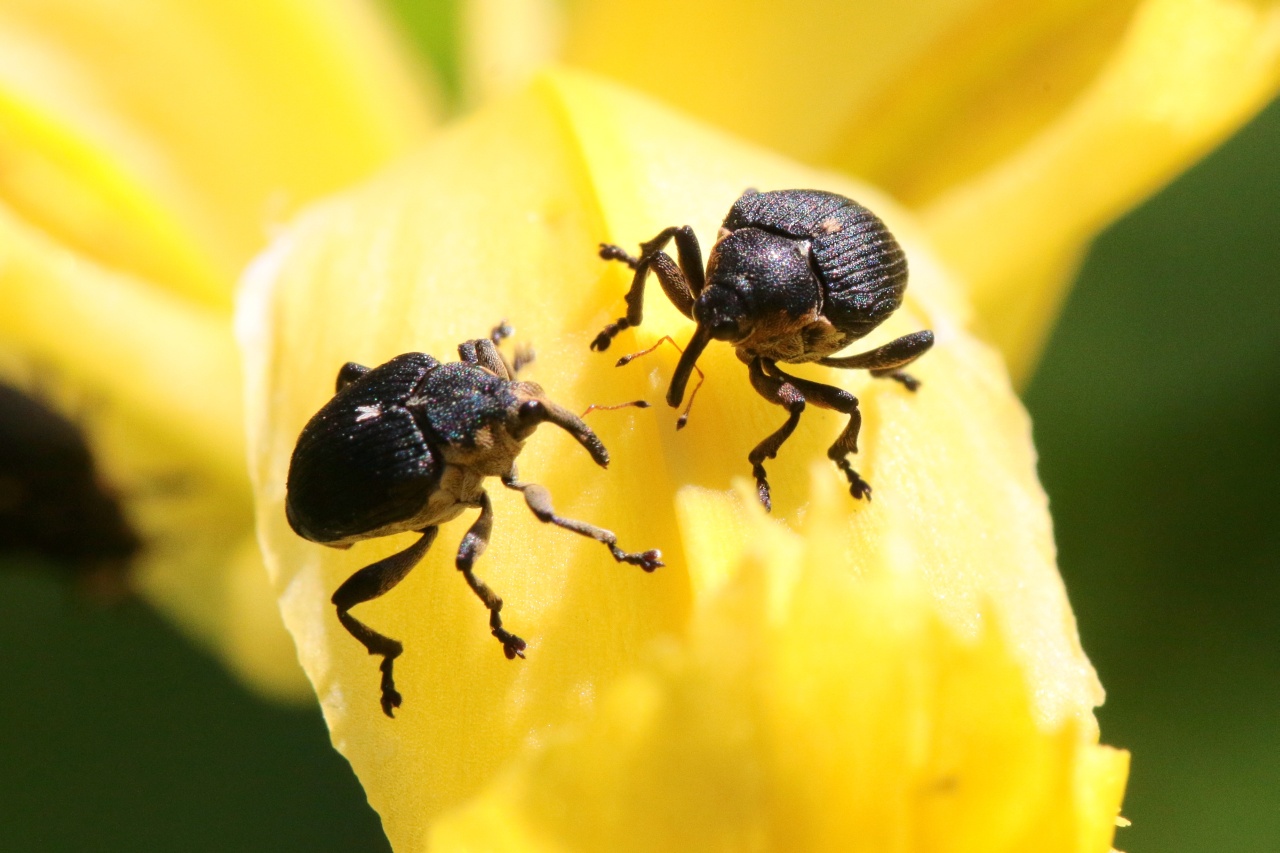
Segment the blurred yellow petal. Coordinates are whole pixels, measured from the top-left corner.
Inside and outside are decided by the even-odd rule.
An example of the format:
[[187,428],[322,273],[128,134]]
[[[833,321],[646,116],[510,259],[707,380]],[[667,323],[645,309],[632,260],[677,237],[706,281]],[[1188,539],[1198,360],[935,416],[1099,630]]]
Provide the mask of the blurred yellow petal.
[[[1108,851],[1128,766],[1126,754],[1097,746],[1076,720],[1048,729],[1036,719],[1022,669],[993,626],[964,639],[935,615],[930,599],[911,574],[869,574],[859,560],[839,559],[846,524],[838,508],[843,497],[823,468],[815,476],[814,511],[798,535],[764,519],[747,492],[741,512],[752,519],[749,544],[719,593],[698,604],[687,641],[656,644],[648,660],[609,687],[588,724],[566,727],[543,748],[519,759],[480,796],[442,819],[431,833],[431,851],[881,851]],[[681,522],[700,528],[704,499],[681,499]]]
[[[848,627],[849,658],[869,668],[890,645],[908,670],[883,677],[913,679],[912,668],[942,672],[974,642],[974,677],[954,689],[973,698],[1000,684],[991,700],[1006,718],[991,738],[1029,758],[1007,778],[976,782],[998,810],[1020,771],[1072,791],[1054,825],[1093,826],[1082,849],[1104,851],[1124,774],[1121,758],[1090,760],[1101,690],[1083,653],[1057,570],[1045,497],[1036,480],[1028,425],[996,355],[969,335],[962,292],[929,252],[909,218],[873,189],[781,159],[695,124],[617,86],[560,72],[460,125],[378,179],[309,210],[253,267],[238,312],[249,387],[250,450],[262,541],[285,618],[323,707],[336,746],[352,762],[397,851],[421,850],[437,817],[488,790],[529,755],[560,741],[572,724],[609,728],[632,683],[658,703],[684,677],[715,702],[736,694],[750,654],[767,646],[764,623],[720,605],[764,584],[768,618],[801,631],[786,603],[801,567],[819,561],[838,585],[860,576],[900,578],[913,590],[901,639],[875,640],[880,622]],[[283,509],[286,470],[300,428],[330,395],[337,368],[349,359],[372,365],[409,350],[451,359],[457,345],[506,317],[539,353],[529,375],[568,407],[661,396],[674,361],[659,354],[621,370],[586,346],[597,330],[618,315],[628,276],[594,256],[601,240],[633,245],[672,223],[689,223],[708,240],[731,202],[747,187],[822,186],[859,198],[886,218],[907,247],[913,271],[906,304],[868,343],[924,327],[936,329],[939,343],[919,365],[924,388],[914,397],[897,385],[812,366],[800,369],[858,393],[865,415],[860,468],[877,489],[873,505],[853,503],[824,454],[842,424],[838,415],[812,411],[771,470],[776,504],[772,522],[731,495],[732,480],[747,474],[746,452],[782,418],[749,390],[744,371],[727,347],[711,347],[702,361],[709,377],[687,429],[677,433],[666,407],[591,415],[614,461],[602,472],[565,435],[542,429],[521,456],[522,477],[548,485],[562,513],[616,530],[624,548],[662,548],[668,565],[651,576],[613,562],[597,544],[539,524],[514,495],[495,487],[495,535],[476,571],[504,600],[505,624],[529,641],[528,660],[508,662],[488,632],[483,610],[452,566],[466,522],[449,523],[420,567],[392,592],[359,608],[358,616],[406,645],[395,672],[405,702],[391,721],[379,710],[377,662],[339,626],[328,596],[351,572],[408,544],[408,536],[368,541],[343,553],[301,540],[288,528]],[[618,338],[618,352],[642,348],[668,333],[685,340],[692,326],[658,295],[647,303],[645,325]],[[814,694],[815,708],[743,707],[744,719],[798,726],[794,713],[879,718],[870,705],[829,706]],[[813,634],[800,631],[774,661],[787,678],[804,680],[800,659]],[[768,780],[785,796],[816,796],[818,787],[790,788],[795,766]],[[682,667],[673,677],[646,664],[669,646]],[[715,646],[729,669],[724,682],[714,680]],[[842,791],[828,790],[829,807],[853,807]],[[718,640],[740,630],[752,638],[742,648]],[[616,742],[645,742],[645,731],[619,731]],[[764,753],[738,768],[744,773],[763,773]],[[811,475],[827,484],[809,497]]]
[[[626,82],[752,140],[805,161],[820,162],[831,157],[847,122],[859,117],[861,125],[874,124],[878,95],[929,57],[937,46],[997,5],[993,0],[942,0],[893,4],[856,0],[819,0],[797,8],[764,0],[712,0],[692,5],[673,0],[619,0],[609,3],[572,2],[565,42],[565,59]],[[1038,20],[1049,14],[1045,6],[1082,6],[1085,0],[1058,1],[1021,15]],[[1016,14],[1005,14],[1004,26],[1021,29]],[[997,35],[989,33],[974,45],[982,52]]]
[[555,0],[467,0],[462,5],[460,62],[464,88],[463,97],[469,103],[478,104],[524,87],[544,65],[554,60],[560,44],[562,23],[561,4]]
[[835,167],[881,186],[920,214],[944,260],[970,285],[983,333],[1001,348],[1018,378],[1029,373],[1065,290],[1094,234],[1188,166],[1263,107],[1280,86],[1280,4],[1263,0],[1059,0],[1018,8],[993,0],[940,0],[896,5],[838,2],[807,4],[803,11],[756,0],[685,5],[669,0],[624,3],[578,4],[570,21],[566,52],[570,59],[645,89],[744,136],[816,164]]
[[1140,8],[1106,66],[1065,112],[1012,155],[930,201],[920,213],[932,239],[946,261],[972,283],[972,296],[990,337],[1007,353],[1016,372],[1027,370],[1037,354],[1076,264],[1094,233],[1149,195],[1246,121],[1273,96],[1280,83],[1280,4],[1231,0],[1152,0]]
[[305,694],[290,640],[270,606],[271,594],[256,551],[250,491],[245,471],[241,379],[229,312],[234,281],[277,222],[298,206],[370,172],[423,137],[431,112],[369,7],[353,0],[269,0],[253,4],[148,0],[124,5],[98,0],[3,0],[0,8],[0,272],[0,377],[56,404],[85,430],[100,471],[126,505],[126,516],[143,538],[131,585],[256,685],[276,694]]
[[243,483],[238,364],[225,314],[155,289],[150,283],[93,263],[0,207],[0,301],[6,308],[0,316],[0,341],[80,388],[93,388],[141,422],[183,444],[193,466],[233,482]]
[[0,141],[10,167],[0,178],[0,194],[13,206],[68,245],[198,299],[222,306],[230,304],[230,283],[261,244],[268,228],[298,205],[365,175],[426,129],[419,95],[395,62],[388,35],[380,30],[367,5],[350,0],[303,3],[287,0],[241,3],[140,0],[123,7],[109,0],[6,0],[0,4]]

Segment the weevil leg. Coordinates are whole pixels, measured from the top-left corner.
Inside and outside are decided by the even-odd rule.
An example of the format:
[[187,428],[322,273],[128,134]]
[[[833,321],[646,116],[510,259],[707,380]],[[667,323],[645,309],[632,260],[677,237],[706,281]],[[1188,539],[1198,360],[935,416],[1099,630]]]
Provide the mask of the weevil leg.
[[496,345],[505,339],[511,337],[514,333],[514,329],[507,320],[503,319],[490,330],[489,339]]
[[650,263],[651,269],[656,276],[664,292],[672,303],[685,317],[692,319],[692,312],[695,299],[687,274],[664,252],[656,252]]
[[396,586],[420,561],[430,547],[438,532],[438,527],[431,526],[424,529],[420,538],[408,548],[374,563],[358,571],[347,579],[332,596],[331,601],[336,607],[339,620],[346,630],[366,648],[370,655],[382,655],[381,706],[387,717],[394,717],[393,709],[401,705],[402,698],[395,688],[393,676],[393,661],[404,652],[402,644],[371,629],[350,615],[349,610],[356,605],[378,598]]
[[517,378],[521,371],[527,366],[535,360],[536,355],[535,351],[531,345],[523,344],[517,347],[515,352],[509,363],[509,368],[510,374],[513,379]]
[[466,363],[483,367],[502,379],[511,381],[514,377],[513,369],[501,354],[492,340],[488,339],[474,339],[459,344],[458,351],[460,360]]
[[644,289],[648,273],[665,246],[674,238],[676,243],[680,269],[664,254],[666,261],[658,261],[660,281],[669,298],[687,316],[691,316],[692,301],[704,288],[705,279],[700,246],[691,226],[669,227],[642,245],[639,257],[633,257],[616,245],[602,243],[599,251],[601,259],[622,261],[635,271],[632,284],[626,296],[627,314],[605,328],[592,342],[591,349],[598,351],[606,350],[616,335],[627,328],[638,325],[642,322]]
[[845,369],[868,369],[874,377],[892,379],[901,383],[910,391],[916,391],[920,385],[920,381],[900,370],[929,350],[934,342],[933,331],[924,330],[900,337],[871,351],[842,358],[824,358],[819,361],[821,365]]
[[771,496],[763,461],[775,458],[781,446],[793,433],[806,406],[805,396],[797,387],[785,379],[766,373],[763,359],[755,358],[748,363],[749,377],[753,388],[768,401],[789,410],[788,419],[781,427],[758,444],[748,456],[757,484],[758,497],[767,511],[771,510]]
[[536,484],[519,482],[514,468],[502,478],[503,486],[523,493],[527,506],[540,521],[552,524],[580,535],[594,539],[607,547],[617,562],[637,565],[648,573],[665,564],[661,562],[661,552],[656,550],[634,553],[624,551],[617,547],[617,537],[611,531],[582,522],[557,515],[553,508],[550,495],[546,488]]
[[852,466],[847,457],[858,452],[857,442],[862,420],[857,398],[848,392],[837,387],[795,377],[785,373],[773,365],[772,372],[780,379],[795,386],[808,401],[817,406],[849,415],[849,420],[844,429],[828,450],[828,456],[845,475],[850,485],[850,494],[856,499],[871,500],[872,488]]
[[369,372],[370,368],[366,366],[353,362],[348,362],[341,367],[338,373],[335,384],[335,393],[339,392],[349,385]]
[[[507,366],[510,378],[515,379],[523,368],[535,360],[535,352],[532,346],[525,344],[517,346],[513,358],[509,360],[500,354]],[[505,339],[514,335],[514,329],[505,319],[491,330],[489,338],[495,346]]]
[[462,539],[456,558],[456,566],[462,573],[469,586],[489,611],[491,632],[502,644],[505,656],[509,659],[524,658],[525,641],[503,628],[500,613],[504,602],[486,585],[473,574],[473,562],[483,553],[488,543],[492,529],[493,514],[489,496],[482,491],[479,505],[481,513]]

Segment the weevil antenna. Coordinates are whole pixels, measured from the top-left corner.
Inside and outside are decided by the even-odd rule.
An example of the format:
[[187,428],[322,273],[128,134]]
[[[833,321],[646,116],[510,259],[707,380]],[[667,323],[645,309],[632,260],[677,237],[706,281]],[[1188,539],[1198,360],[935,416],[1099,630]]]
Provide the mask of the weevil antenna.
[[595,411],[609,411],[632,407],[639,408],[648,408],[650,404],[644,400],[636,400],[627,402],[615,404],[592,404],[587,407],[580,416],[584,418]]

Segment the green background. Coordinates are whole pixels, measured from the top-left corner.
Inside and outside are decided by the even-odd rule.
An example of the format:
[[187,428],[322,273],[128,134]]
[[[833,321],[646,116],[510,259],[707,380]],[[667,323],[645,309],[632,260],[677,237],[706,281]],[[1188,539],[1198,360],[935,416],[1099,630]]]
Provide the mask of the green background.
[[[1124,812],[1135,823],[1116,840],[1127,851],[1276,851],[1280,847],[1280,427],[1280,106],[1273,106],[1237,137],[1101,237],[1087,262],[1026,398],[1034,419],[1043,478],[1052,500],[1065,577],[1085,645],[1110,693],[1100,713],[1104,741],[1133,750],[1134,765]],[[0,561],[0,851],[386,851],[380,828],[346,762],[331,750],[318,710],[281,709],[246,693],[157,616],[136,602],[106,612],[76,602],[44,567]],[[440,13],[411,12],[405,19],[451,82],[453,60]]]

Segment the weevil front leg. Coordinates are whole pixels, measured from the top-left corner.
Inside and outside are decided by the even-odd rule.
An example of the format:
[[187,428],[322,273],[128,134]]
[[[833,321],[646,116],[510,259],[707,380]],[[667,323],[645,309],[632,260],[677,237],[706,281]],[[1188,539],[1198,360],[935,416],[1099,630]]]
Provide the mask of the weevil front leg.
[[536,484],[519,482],[515,467],[502,478],[503,486],[523,493],[527,506],[540,521],[552,524],[602,543],[608,548],[616,561],[639,566],[646,572],[651,572],[665,564],[661,560],[661,552],[656,550],[634,553],[624,551],[617,547],[617,537],[611,531],[582,522],[560,516],[554,512],[549,493],[545,487]]
[[381,706],[387,717],[394,717],[393,709],[401,705],[402,698],[395,688],[393,676],[393,662],[403,651],[402,644],[371,629],[350,615],[349,610],[356,605],[379,597],[395,587],[420,561],[430,547],[438,532],[438,526],[431,526],[424,529],[420,538],[408,548],[374,563],[358,571],[346,580],[332,596],[331,601],[337,608],[337,617],[346,630],[366,648],[370,655],[382,655]]
[[844,369],[868,369],[874,377],[892,379],[901,383],[909,390],[915,392],[919,387],[921,382],[900,369],[914,361],[930,349],[934,342],[933,331],[924,330],[900,337],[871,351],[842,358],[823,358],[818,362],[822,365]]
[[501,354],[492,339],[472,339],[458,345],[459,358],[462,362],[482,367],[504,380],[514,380],[514,369]]
[[758,444],[747,456],[757,483],[758,496],[766,511],[771,511],[771,493],[763,463],[765,459],[775,459],[781,446],[793,433],[806,406],[805,396],[796,386],[781,378],[766,374],[763,359],[755,358],[748,363],[749,378],[754,389],[767,400],[788,410],[788,419],[781,427]]
[[488,543],[492,529],[493,514],[489,496],[482,491],[480,501],[480,514],[463,538],[456,556],[456,566],[462,573],[469,586],[489,611],[491,632],[503,645],[504,653],[508,659],[523,658],[526,645],[524,640],[504,629],[500,615],[503,603],[500,597],[473,574],[473,562],[483,553]]
[[[691,317],[693,301],[706,285],[700,246],[691,226],[680,227],[668,227],[648,242],[641,244],[640,257],[633,257],[620,247],[612,244],[601,244],[599,252],[601,259],[625,262],[634,272],[632,284],[626,296],[627,314],[605,328],[592,342],[591,350],[605,351],[616,335],[626,329],[641,324],[643,315],[643,299],[646,280],[651,267],[655,272],[667,296],[685,316]],[[668,242],[675,238],[679,267],[663,251]]]
[[858,452],[857,442],[862,422],[862,418],[857,397],[837,387],[795,377],[785,373],[772,364],[771,370],[774,375],[798,388],[807,400],[814,405],[849,415],[849,420],[844,429],[829,449],[827,455],[845,475],[850,485],[850,494],[856,499],[871,500],[872,488],[852,466],[847,457]]
[[[510,378],[515,379],[523,368],[535,360],[535,352],[532,346],[527,344],[517,345],[513,358],[508,360],[498,352],[506,364]],[[496,346],[503,340],[514,336],[514,328],[504,319],[490,331],[489,339]]]
[[462,362],[483,367],[502,379],[515,380],[521,369],[534,360],[534,354],[531,347],[518,347],[514,359],[509,361],[498,348],[498,343],[512,335],[514,331],[509,324],[504,321],[492,329],[487,339],[472,339],[458,345],[459,358]]

